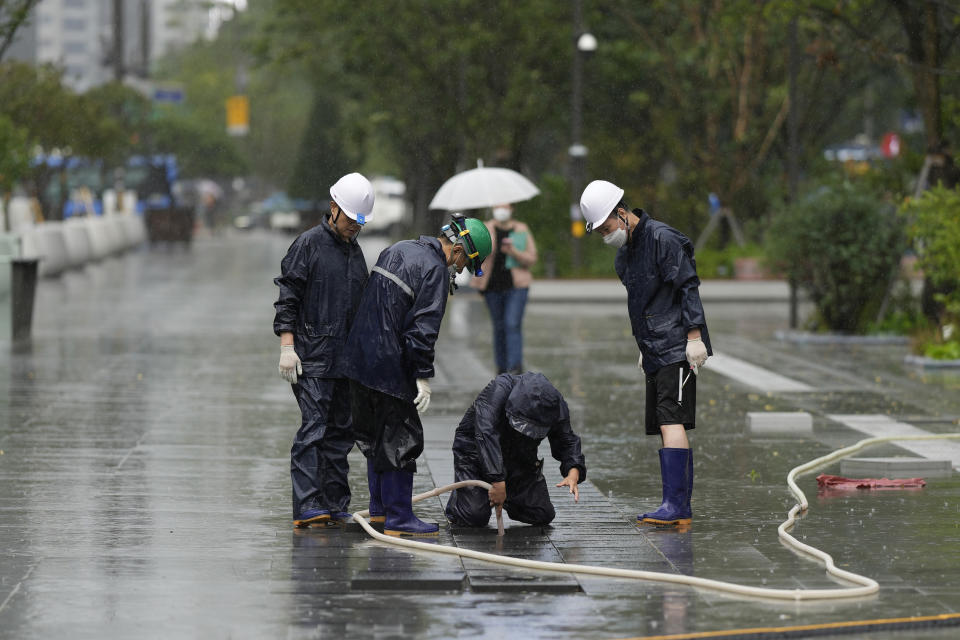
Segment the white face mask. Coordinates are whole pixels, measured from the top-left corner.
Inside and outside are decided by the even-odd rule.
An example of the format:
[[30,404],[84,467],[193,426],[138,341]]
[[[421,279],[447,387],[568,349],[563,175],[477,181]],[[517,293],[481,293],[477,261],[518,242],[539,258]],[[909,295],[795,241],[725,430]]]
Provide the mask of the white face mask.
[[621,248],[625,243],[627,239],[627,230],[619,226],[619,222],[626,222],[623,218],[617,214],[618,222],[618,228],[603,237],[603,241],[607,245],[617,249]]
[[493,216],[496,221],[501,222],[505,222],[511,219],[512,212],[510,208],[506,207],[497,207],[493,209]]
[[603,237],[603,242],[607,245],[617,249],[621,248],[625,243],[627,239],[627,234],[626,230],[622,228],[619,228]]

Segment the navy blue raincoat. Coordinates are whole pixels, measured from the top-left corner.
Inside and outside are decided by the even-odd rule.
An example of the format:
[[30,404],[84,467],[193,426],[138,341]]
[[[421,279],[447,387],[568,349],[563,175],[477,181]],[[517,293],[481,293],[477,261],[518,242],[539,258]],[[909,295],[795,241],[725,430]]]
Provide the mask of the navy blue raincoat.
[[579,436],[573,432],[570,423],[568,406],[560,393],[543,374],[530,372],[519,375],[501,374],[491,381],[477,397],[457,428],[453,445],[455,464],[479,468],[480,479],[490,483],[507,479],[508,469],[532,472],[538,468],[537,449],[545,437],[549,440],[552,455],[560,464],[560,475],[565,477],[572,468],[578,468],[581,482],[586,478],[586,469]]
[[696,271],[693,245],[687,237],[664,223],[654,220],[640,208],[633,211],[639,218],[639,222],[625,245],[618,250],[615,262],[616,271],[628,292],[628,310],[634,336],[643,356],[643,370],[651,375],[664,366],[684,361],[688,331],[698,327],[709,355],[713,353],[698,288],[700,284]]
[[434,375],[434,349],[445,310],[449,288],[449,273],[440,241],[435,237],[422,236],[416,240],[401,241],[385,249],[380,255],[361,299],[359,308],[345,346],[342,372],[345,376],[370,388],[411,402],[416,395],[415,379],[431,379]]
[[366,264],[362,250],[355,239],[347,242],[340,239],[328,225],[329,213],[321,223],[303,233],[295,239],[281,263],[281,275],[273,280],[280,290],[275,307],[274,331],[278,336],[283,332],[293,332],[295,350],[301,361],[304,377],[340,377],[339,371],[343,344],[351,328],[368,276]]

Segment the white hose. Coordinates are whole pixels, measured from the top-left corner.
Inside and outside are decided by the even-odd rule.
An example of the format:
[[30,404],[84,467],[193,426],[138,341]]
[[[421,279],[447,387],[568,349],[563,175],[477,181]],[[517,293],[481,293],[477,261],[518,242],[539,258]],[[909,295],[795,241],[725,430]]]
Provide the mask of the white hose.
[[[807,499],[794,480],[798,475],[809,472],[872,445],[890,441],[960,438],[959,433],[918,436],[893,436],[868,438],[794,468],[787,475],[787,485],[799,502],[789,512],[786,520],[778,528],[778,536],[785,545],[823,562],[828,574],[860,586],[828,589],[779,589],[749,586],[685,575],[522,559],[386,535],[378,532],[367,522],[368,510],[358,511],[352,515],[370,536],[382,541],[418,550],[453,555],[511,566],[538,570],[614,577],[680,584],[738,595],[770,599],[799,601],[862,597],[877,593],[880,585],[873,579],[837,568],[829,554],[797,540],[787,532],[796,522],[798,514],[808,508]],[[412,497],[414,503],[463,487],[476,486],[490,490],[490,484],[479,480],[468,480],[454,483]]]

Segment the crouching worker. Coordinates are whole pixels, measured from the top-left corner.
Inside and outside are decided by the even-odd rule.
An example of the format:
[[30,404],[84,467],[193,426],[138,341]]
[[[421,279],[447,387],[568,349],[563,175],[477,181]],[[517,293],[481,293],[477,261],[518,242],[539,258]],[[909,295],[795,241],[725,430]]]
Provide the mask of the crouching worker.
[[561,481],[556,487],[567,486],[577,502],[579,497],[578,485],[587,475],[579,436],[572,431],[567,404],[559,391],[542,374],[529,372],[518,375],[502,373],[487,385],[464,416],[457,429],[453,445],[455,481],[477,479],[492,484],[490,491],[475,487],[457,489],[452,492],[446,507],[446,517],[455,526],[486,527],[493,507],[504,508],[511,519],[533,525],[547,525],[555,518],[555,512],[542,471],[543,461],[537,457],[538,446],[545,437],[549,440],[552,455],[560,464]]

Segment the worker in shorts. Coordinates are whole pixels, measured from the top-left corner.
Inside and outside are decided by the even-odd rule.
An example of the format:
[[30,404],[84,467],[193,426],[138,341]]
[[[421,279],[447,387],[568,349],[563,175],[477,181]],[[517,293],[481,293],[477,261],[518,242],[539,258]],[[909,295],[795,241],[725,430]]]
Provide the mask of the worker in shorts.
[[693,457],[686,431],[695,428],[696,400],[696,375],[712,351],[699,289],[693,246],[687,237],[664,223],[654,220],[642,209],[630,210],[623,200],[624,190],[607,181],[595,180],[588,185],[581,196],[580,204],[588,234],[596,230],[607,245],[617,250],[614,268],[627,291],[629,317],[640,354],[639,364],[646,376],[645,430],[647,435],[660,435],[662,444],[659,453],[663,503],[655,511],[638,515],[637,522],[658,525],[687,525],[692,521]]

